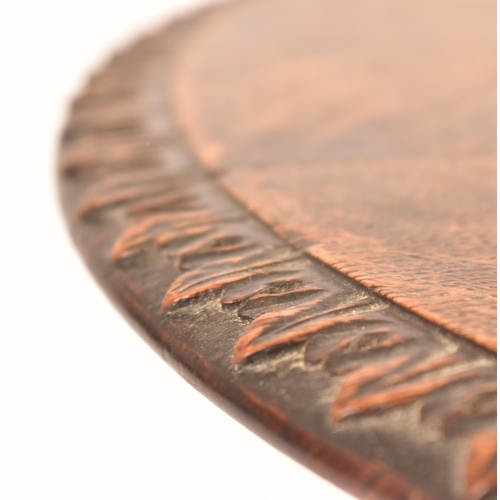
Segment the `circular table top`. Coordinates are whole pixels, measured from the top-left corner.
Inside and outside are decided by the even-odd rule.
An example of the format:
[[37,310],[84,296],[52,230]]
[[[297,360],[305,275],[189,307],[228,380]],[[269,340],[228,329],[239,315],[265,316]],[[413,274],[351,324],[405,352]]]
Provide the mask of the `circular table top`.
[[490,500],[495,496],[496,264],[496,118],[495,7],[494,2],[408,1],[243,0],[203,10],[144,38],[115,57],[89,81],[87,88],[75,101],[61,147],[60,170],[61,198],[72,234],[90,268],[115,303],[159,353],[201,391],[256,432],[325,477],[361,498],[391,499]]

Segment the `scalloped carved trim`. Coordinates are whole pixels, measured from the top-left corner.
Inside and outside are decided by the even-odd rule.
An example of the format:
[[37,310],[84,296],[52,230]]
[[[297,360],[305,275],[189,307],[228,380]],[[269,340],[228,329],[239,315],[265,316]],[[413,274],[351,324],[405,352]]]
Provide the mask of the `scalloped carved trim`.
[[420,401],[422,421],[435,423],[446,438],[469,435],[470,449],[465,469],[467,500],[478,500],[496,487],[491,465],[496,452],[491,437],[494,430],[495,411],[483,401],[496,392],[495,363],[493,357],[404,310],[297,250],[277,236],[232,199],[214,180],[190,161],[186,152],[174,140],[179,132],[156,126],[155,113],[168,113],[166,109],[156,110],[159,91],[148,87],[147,67],[152,63],[140,50],[152,53],[147,43],[115,61],[90,83],[83,96],[76,102],[61,154],[61,167],[66,177],[89,184],[77,215],[88,224],[113,221],[123,227],[108,255],[115,266],[141,266],[151,250],[175,263],[179,275],[164,292],[162,314],[173,314],[187,304],[202,303],[206,295],[217,295],[223,308],[234,312],[247,327],[234,346],[233,367],[241,371],[294,346],[302,346],[304,369],[320,370],[342,383],[331,408],[330,420],[333,427],[345,419],[358,418]]

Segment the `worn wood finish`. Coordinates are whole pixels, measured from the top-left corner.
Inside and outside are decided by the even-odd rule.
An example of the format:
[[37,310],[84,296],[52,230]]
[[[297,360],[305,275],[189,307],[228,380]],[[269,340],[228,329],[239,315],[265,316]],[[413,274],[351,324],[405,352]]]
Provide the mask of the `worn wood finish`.
[[[290,109],[307,104],[296,104],[294,97],[312,84],[279,67],[277,89],[263,76],[259,95],[293,88],[270,116],[248,121],[256,113],[251,105],[238,115],[230,96],[251,93],[266,63],[259,62],[259,46],[266,59],[289,67],[290,26],[305,39],[301,63],[331,79],[322,62],[306,65],[315,50],[325,46],[334,55],[329,31],[318,29],[341,7],[335,2],[314,2],[323,16],[294,0],[283,17],[271,14],[285,11],[280,0],[243,2],[209,9],[145,38],[113,58],[89,83],[83,94],[75,100],[62,142],[59,173],[63,205],[74,239],[91,269],[108,294],[156,350],[192,384],[251,429],[320,474],[363,499],[491,500],[496,497],[496,360],[493,353],[494,321],[490,305],[494,236],[489,229],[492,202],[490,195],[489,96],[482,93],[487,102],[460,113],[462,135],[472,130],[475,139],[461,145],[462,136],[447,131],[445,141],[433,141],[430,155],[423,153],[399,162],[388,153],[394,124],[386,128],[388,147],[380,154],[350,161],[347,171],[316,143],[300,143],[300,124],[293,124],[293,138],[278,142]],[[393,234],[378,234],[380,226],[369,224],[371,247],[359,234],[365,198],[370,211],[389,193],[374,181],[379,176],[408,193],[416,189],[423,204],[443,196],[447,182],[462,193],[471,193],[467,208],[472,215],[455,241],[453,231],[435,245],[440,260],[447,258],[454,277],[427,282],[431,268],[422,267],[415,273],[398,236],[405,232],[401,224]],[[461,225],[464,213],[452,199],[433,221],[419,223],[427,242],[445,223]],[[325,89],[312,106],[316,134],[323,130],[323,140],[340,132],[323,126]],[[361,237],[348,236],[324,216],[330,207],[338,224],[352,224]],[[430,195],[412,172],[432,174],[436,191]],[[465,126],[472,115],[483,116],[484,135]],[[385,241],[393,268],[380,251],[366,274],[370,251],[377,252]],[[438,301],[444,283],[454,285],[460,277],[462,287]],[[300,151],[314,151],[322,161],[302,162]],[[443,168],[457,143],[457,168]],[[278,151],[283,145],[297,152],[295,165],[283,158],[292,153]],[[469,304],[465,292],[488,297]],[[406,196],[400,196],[401,211],[410,214]],[[423,19],[433,9],[421,1]],[[472,89],[485,75],[471,75]],[[387,13],[394,7],[390,2],[379,2]],[[425,130],[426,118],[422,114],[417,128]],[[266,123],[272,123],[267,136],[261,132]],[[440,1],[440,14],[451,5]],[[482,24],[480,8],[473,22]],[[324,257],[326,247],[337,257]],[[471,245],[460,244],[470,234]],[[459,16],[467,28],[469,17]],[[224,95],[232,105],[224,108]],[[331,189],[336,197],[325,200]],[[354,171],[358,182],[349,182]],[[312,25],[314,36],[306,36]]]

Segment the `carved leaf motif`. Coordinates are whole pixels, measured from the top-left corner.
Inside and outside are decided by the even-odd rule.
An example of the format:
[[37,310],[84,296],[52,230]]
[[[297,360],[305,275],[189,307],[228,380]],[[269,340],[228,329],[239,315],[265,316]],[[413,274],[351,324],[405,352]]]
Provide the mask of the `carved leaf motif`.
[[[235,346],[234,363],[238,365],[250,360],[256,354],[300,343],[306,343],[305,361],[344,378],[331,411],[332,425],[345,418],[405,405],[446,387],[469,380],[488,379],[492,374],[483,368],[468,366],[466,356],[453,352],[431,357],[433,341],[422,336],[417,328],[388,314],[386,303],[372,295],[349,293],[328,283],[302,255],[286,245],[276,243],[264,246],[247,233],[240,230],[240,217],[216,213],[202,203],[188,186],[158,175],[156,170],[136,177],[119,173],[97,192],[90,193],[81,205],[81,215],[99,214],[118,205],[125,205],[128,216],[136,221],[117,238],[112,251],[112,258],[117,262],[139,253],[151,245],[176,258],[180,274],[165,293],[162,308],[166,313],[206,293],[218,293],[223,306],[238,305],[238,315],[250,322]],[[446,414],[455,412],[457,401],[449,400]]]
[[[456,382],[473,379],[482,376],[491,376],[491,373],[485,373],[480,369],[461,370],[455,373],[440,375],[429,378],[411,382],[407,382],[397,386],[384,389],[380,388],[364,395],[359,393],[362,383],[370,382],[381,375],[374,367],[370,366],[351,372],[343,383],[341,391],[332,409],[332,418],[334,423],[347,416],[371,411],[377,409],[385,409],[410,403],[423,396]],[[399,359],[406,359],[406,357],[393,359],[381,368],[384,375],[384,368],[388,367],[389,371]],[[381,386],[386,386],[383,380]]]
[[467,500],[479,500],[496,489],[496,463],[497,441],[497,432],[495,427],[491,427],[473,435],[470,440],[470,447],[465,472],[465,480],[466,484],[465,488]]
[[[494,490],[496,483],[494,460],[496,454],[494,420],[496,413],[494,371],[488,363],[478,363],[471,351],[449,338],[444,340],[371,291],[339,284],[339,280],[331,279],[333,271],[301,253],[260,225],[256,232],[254,219],[239,206],[235,211],[218,198],[214,204],[206,194],[206,179],[200,182],[201,172],[178,175],[168,165],[178,152],[165,144],[165,129],[157,137],[145,125],[134,101],[137,74],[124,76],[120,72],[95,78],[85,96],[75,104],[75,116],[66,133],[61,166],[67,175],[96,179],[80,204],[79,215],[90,223],[107,217],[127,227],[114,241],[110,258],[116,263],[138,264],[133,258],[154,249],[156,258],[162,255],[176,263],[178,275],[163,297],[162,313],[169,314],[186,305],[196,307],[206,294],[215,294],[223,307],[240,317],[245,327],[234,347],[234,366],[242,368],[269,358],[289,347],[304,358],[304,370],[320,370],[331,379],[336,397],[330,408],[332,427],[341,421],[404,406],[419,401],[422,421],[436,426],[448,440],[459,439],[468,446],[463,466],[464,491],[466,500],[479,500]],[[393,493],[398,487],[383,475],[369,480]],[[401,499],[408,491],[406,484],[401,490]],[[424,498],[418,492],[410,498]]]

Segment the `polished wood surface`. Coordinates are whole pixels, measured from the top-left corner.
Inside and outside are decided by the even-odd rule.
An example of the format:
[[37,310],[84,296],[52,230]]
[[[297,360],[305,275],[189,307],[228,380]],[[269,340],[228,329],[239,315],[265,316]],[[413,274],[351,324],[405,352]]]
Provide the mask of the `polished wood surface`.
[[490,3],[432,2],[327,2],[243,0],[209,9],[181,20],[125,49],[99,71],[74,103],[62,141],[59,173],[62,203],[72,235],[88,266],[116,305],[157,352],[200,391],[255,432],[318,473],[364,500],[493,500],[496,496],[496,365],[493,303],[495,266],[494,202],[492,164],[495,158],[491,31]]

